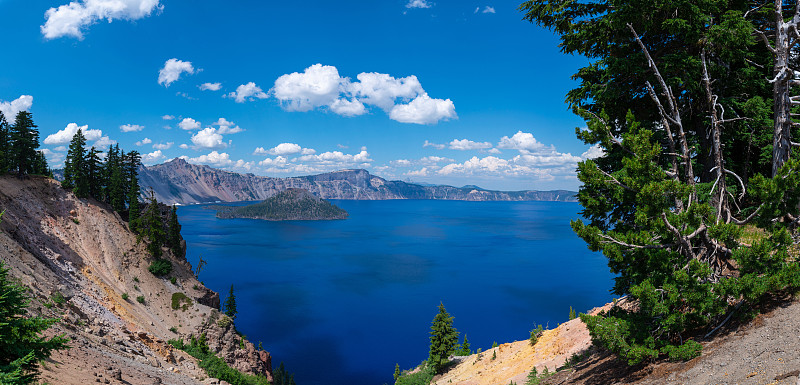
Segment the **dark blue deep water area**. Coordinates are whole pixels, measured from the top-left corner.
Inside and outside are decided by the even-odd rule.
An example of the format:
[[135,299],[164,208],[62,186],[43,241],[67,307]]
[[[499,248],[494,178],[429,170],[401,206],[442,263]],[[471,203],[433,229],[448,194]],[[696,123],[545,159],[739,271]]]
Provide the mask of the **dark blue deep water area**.
[[188,249],[187,259],[196,267],[200,255],[208,264],[199,277],[207,286],[221,293],[223,302],[233,283],[238,307],[237,329],[273,355],[273,368],[283,361],[299,385],[330,384],[354,385],[391,383],[395,362],[403,369],[412,368],[428,357],[429,327],[441,301],[454,318],[454,327],[467,335],[473,349],[488,349],[494,341],[501,343],[527,339],[535,323],[554,327],[568,319],[570,305],[580,312],[609,302],[613,277],[602,254],[591,252],[571,230],[569,221],[580,217],[578,203],[548,202],[482,202],[399,200],[394,201],[331,201],[351,213],[349,219],[334,221],[293,221],[277,222],[243,219],[215,219],[215,212],[199,206],[184,206],[178,211]]

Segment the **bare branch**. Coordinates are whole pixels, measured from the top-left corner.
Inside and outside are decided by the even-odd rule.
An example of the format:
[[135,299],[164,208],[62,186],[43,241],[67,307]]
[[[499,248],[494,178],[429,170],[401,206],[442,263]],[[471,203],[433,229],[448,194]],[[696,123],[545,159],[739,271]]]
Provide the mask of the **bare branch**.
[[775,54],[777,53],[775,49],[771,44],[768,38],[764,32],[757,29],[755,29],[755,33],[760,37],[766,46],[766,47],[771,53]]
[[624,247],[640,249],[663,249],[671,247],[673,245],[636,245],[623,242],[613,238],[604,234],[599,234],[602,238],[608,240],[604,243],[613,243]]

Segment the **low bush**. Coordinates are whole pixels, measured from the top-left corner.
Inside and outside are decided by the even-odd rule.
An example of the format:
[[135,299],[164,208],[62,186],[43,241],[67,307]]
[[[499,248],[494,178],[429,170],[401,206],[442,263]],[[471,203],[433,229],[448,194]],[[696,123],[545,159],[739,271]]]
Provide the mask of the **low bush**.
[[138,295],[136,299],[138,303],[143,304],[144,304],[145,300],[145,297],[141,295],[139,297]]
[[182,339],[167,341],[175,348],[185,351],[190,355],[200,360],[199,366],[204,369],[209,377],[216,378],[227,382],[233,385],[271,385],[265,376],[257,376],[243,373],[231,367],[222,359],[211,352],[207,344],[205,334],[202,334],[199,338],[191,337],[189,345],[184,344]]
[[165,259],[158,258],[154,260],[147,269],[154,275],[157,276],[164,276],[169,274],[172,270],[172,266],[171,262]]
[[173,310],[178,310],[180,307],[184,311],[188,310],[189,307],[192,306],[192,300],[183,293],[181,292],[173,293],[171,301],[171,306]]

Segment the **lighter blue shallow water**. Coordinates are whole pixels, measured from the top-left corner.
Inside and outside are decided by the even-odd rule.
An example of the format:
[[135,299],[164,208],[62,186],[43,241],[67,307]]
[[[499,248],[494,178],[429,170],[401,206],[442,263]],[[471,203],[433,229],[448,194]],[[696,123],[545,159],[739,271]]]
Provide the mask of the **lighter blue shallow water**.
[[580,312],[608,302],[613,278],[602,255],[590,252],[569,227],[569,220],[578,218],[578,203],[548,202],[480,202],[401,200],[397,201],[332,201],[350,213],[348,220],[275,222],[241,219],[216,220],[213,211],[197,206],[181,207],[178,212],[188,246],[187,257],[195,267],[200,255],[209,263],[199,278],[224,298],[234,283],[238,308],[237,329],[272,353],[275,368],[282,360],[300,385],[331,384],[354,385],[391,383],[395,362],[408,369],[428,357],[429,326],[441,301],[454,318],[455,328],[467,334],[473,349],[490,347],[492,343],[526,339],[534,324],[554,326],[567,320],[570,305]]

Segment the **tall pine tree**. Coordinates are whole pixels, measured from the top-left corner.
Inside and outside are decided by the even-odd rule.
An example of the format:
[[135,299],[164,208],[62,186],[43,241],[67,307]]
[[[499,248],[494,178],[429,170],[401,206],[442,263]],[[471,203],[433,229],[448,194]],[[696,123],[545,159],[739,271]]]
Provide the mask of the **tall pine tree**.
[[11,149],[11,169],[15,171],[19,178],[32,172],[37,156],[36,150],[39,146],[39,133],[32,119],[32,113],[25,111],[20,111],[16,117],[15,122],[10,131],[10,137],[12,142]]
[[234,287],[232,283],[229,294],[224,304],[225,309],[224,310],[225,314],[232,319],[235,319],[237,314],[236,299],[235,300]]
[[162,248],[165,238],[162,219],[160,214],[159,205],[151,189],[149,202],[141,221],[142,228],[140,233],[148,239],[147,249],[154,258],[160,259],[163,253]]
[[77,197],[87,197],[89,193],[88,167],[87,154],[85,149],[86,139],[80,128],[72,137],[65,162],[64,175],[64,179],[62,182],[62,187],[72,190]]
[[167,246],[172,250],[173,254],[177,256],[180,255],[181,249],[181,244],[180,231],[181,227],[178,221],[177,211],[177,207],[173,205],[167,228]]
[[453,326],[453,317],[446,310],[441,302],[439,306],[439,311],[432,322],[430,335],[430,348],[428,364],[434,373],[439,373],[448,361],[448,357],[453,354],[458,343],[458,332]]
[[88,190],[90,196],[98,200],[102,200],[102,189],[104,182],[102,168],[102,164],[99,155],[100,151],[93,146],[88,152],[86,158],[87,164]]
[[0,111],[0,175],[5,174],[9,169],[11,153],[10,155],[11,146],[10,128],[8,123],[2,111]]
[[140,187],[138,181],[138,170],[141,163],[141,157],[138,151],[133,150],[126,155],[124,164],[128,207],[129,216],[128,217],[130,227],[135,233],[138,226],[140,208],[139,201]]

